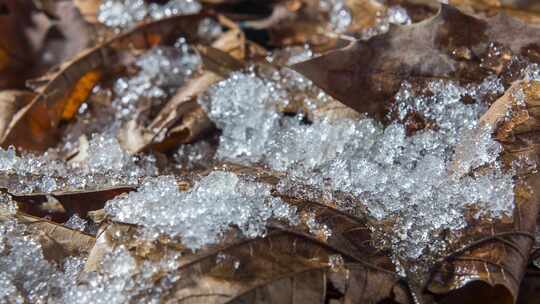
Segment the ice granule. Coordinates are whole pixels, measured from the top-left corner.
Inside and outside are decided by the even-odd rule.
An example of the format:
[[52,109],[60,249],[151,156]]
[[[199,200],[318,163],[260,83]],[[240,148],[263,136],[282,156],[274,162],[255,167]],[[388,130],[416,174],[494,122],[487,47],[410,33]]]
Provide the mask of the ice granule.
[[14,218],[7,217],[0,220],[0,270],[0,303],[78,303],[78,301],[66,301],[65,294],[75,288],[77,279],[83,268],[86,259],[79,257],[66,257],[61,266],[45,260],[42,247],[38,239],[39,234],[16,221]]
[[79,277],[79,284],[65,291],[63,298],[63,303],[121,304],[134,302],[141,303],[161,303],[163,295],[170,291],[173,283],[179,279],[174,271],[179,265],[180,252],[172,251],[165,252],[159,261],[149,260],[139,260],[122,244],[105,253],[96,272],[82,273]]
[[[423,92],[415,92],[410,84],[404,83],[397,95],[392,115],[395,121],[386,127],[371,119],[323,119],[307,124],[295,117],[284,116],[277,109],[279,103],[283,103],[283,94],[271,95],[269,80],[263,80],[249,75],[237,73],[229,79],[215,85],[201,102],[207,110],[210,117],[222,131],[217,157],[224,160],[242,163],[263,163],[275,170],[287,172],[290,179],[283,180],[321,189],[324,194],[338,191],[352,194],[357,200],[364,203],[371,216],[379,220],[396,219],[391,244],[398,256],[415,259],[427,251],[443,250],[445,241],[436,242],[437,236],[446,229],[458,231],[467,225],[463,213],[472,205],[481,207],[477,217],[484,216],[498,217],[511,214],[514,206],[513,180],[512,172],[505,173],[496,160],[503,147],[492,139],[491,129],[479,126],[477,122],[488,106],[481,102],[486,95],[502,93],[503,88],[498,79],[491,77],[479,84],[463,86],[449,81],[432,81]],[[436,128],[428,127],[407,135],[406,120],[412,114],[422,117]],[[455,175],[455,161],[461,166],[461,170],[475,173]],[[469,97],[474,102],[462,103],[463,97]],[[480,173],[473,170],[481,166],[488,166]],[[284,189],[296,186],[279,185]]]
[[248,237],[253,238],[264,234],[266,222],[273,217],[286,219],[293,221],[295,211],[279,199],[270,195],[270,186],[262,183],[247,181],[232,173],[218,171],[214,171],[196,183],[192,189],[186,192],[180,192],[174,176],[164,176],[146,179],[142,186],[138,191],[113,199],[106,204],[105,210],[116,220],[122,222],[142,225],[146,231],[146,235],[157,237],[162,234],[174,237],[181,237],[183,244],[192,249],[197,249],[205,245],[218,242],[220,237],[233,225],[237,227]]
[[265,145],[271,139],[273,131],[277,130],[280,116],[277,109],[278,103],[283,101],[286,96],[285,92],[274,82],[264,80],[252,74],[234,72],[227,80],[223,81],[212,87],[199,99],[199,103],[206,109],[209,116],[223,132],[221,136],[217,156],[224,159],[243,159],[249,162],[259,162],[265,150]]
[[477,128],[463,131],[461,139],[456,148],[454,158],[458,160],[456,167],[456,173],[465,174],[475,169],[487,164],[494,164],[502,150],[502,145],[492,139],[492,128],[487,126],[480,125]]
[[315,235],[320,237],[326,241],[332,234],[332,232],[330,228],[326,225],[322,223],[321,223],[316,219],[316,215],[313,213],[309,213],[304,216],[308,218],[305,220],[305,224],[306,224],[311,234]]
[[130,155],[122,149],[115,138],[104,135],[94,135],[90,142],[87,155],[82,161],[75,163],[69,163],[54,158],[47,152],[41,155],[25,154],[17,155],[13,149],[4,150],[0,148],[0,163],[10,163],[0,170],[0,187],[6,188],[13,193],[26,193],[41,192],[48,193],[61,190],[67,191],[74,190],[89,190],[109,186],[132,184],[137,184],[142,176],[153,175],[157,173],[151,157],[138,158]]
[[162,5],[151,3],[148,7],[149,14],[153,20],[157,20],[175,15],[182,15],[193,14],[197,13],[202,9],[202,5],[198,1],[194,0],[170,0],[170,1]]
[[532,64],[528,64],[522,72],[524,80],[525,78],[525,80],[534,81],[532,80],[540,81],[540,65],[539,65],[535,63],[530,63]]
[[144,19],[147,14],[147,8],[144,0],[104,0],[100,6],[97,17],[100,22],[110,27],[126,27]]
[[149,16],[151,18],[156,20],[175,15],[181,15],[198,13],[202,7],[200,3],[194,0],[172,0],[162,5],[154,3],[147,5],[144,0],[105,0],[99,7],[98,16],[97,14],[98,21],[110,27],[122,28],[131,26]]
[[352,13],[345,0],[321,0],[319,3],[321,10],[327,14],[328,14],[330,29],[337,33],[342,33],[346,32],[348,28],[351,24],[353,20]]
[[1,192],[0,193],[0,215],[8,216],[10,215],[14,215],[17,211],[18,207],[16,203],[12,200],[11,196],[8,195]]
[[216,150],[212,144],[208,141],[202,140],[204,141],[199,141],[192,144],[185,144],[180,146],[177,152],[174,156],[176,162],[179,169],[190,170],[197,168],[206,168],[211,164],[215,154]]
[[5,303],[63,303],[62,299],[63,293],[73,287],[84,263],[84,259],[76,257],[69,257],[64,260],[63,265],[57,265],[46,260],[43,254],[42,247],[38,239],[39,234],[14,220],[14,218],[7,217],[0,219],[0,270],[0,302]]
[[389,7],[384,15],[380,18],[378,18],[376,23],[373,27],[366,29],[362,32],[361,38],[365,40],[369,39],[374,36],[386,33],[390,29],[390,25],[407,25],[413,23],[405,8],[399,5],[395,5]]
[[116,117],[125,120],[130,119],[139,112],[143,101],[151,106],[173,92],[183,84],[185,80],[197,70],[201,64],[201,59],[186,42],[182,37],[173,48],[164,46],[155,47],[142,55],[135,62],[136,66],[141,69],[135,76],[121,78],[116,81],[114,85],[114,92],[116,97],[113,101],[113,106],[116,112]]
[[0,149],[0,170],[4,171],[12,169],[16,163],[17,160],[15,148],[11,146],[6,150]]
[[64,223],[64,226],[75,230],[84,231],[88,223],[87,221],[79,217],[78,215],[74,214]]

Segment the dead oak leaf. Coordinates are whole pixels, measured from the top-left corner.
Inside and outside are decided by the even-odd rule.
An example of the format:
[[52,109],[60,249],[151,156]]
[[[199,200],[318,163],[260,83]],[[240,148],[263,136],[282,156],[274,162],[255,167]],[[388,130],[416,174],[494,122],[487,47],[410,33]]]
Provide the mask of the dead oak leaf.
[[[407,26],[392,27],[388,33],[376,36],[367,41],[359,41],[347,47],[295,65],[292,68],[308,77],[318,86],[343,103],[361,113],[365,113],[381,118],[403,81],[438,79],[449,79],[473,81],[479,81],[488,75],[488,71],[480,68],[480,58],[486,53],[490,43],[496,42],[508,47],[513,53],[532,57],[540,40],[540,27],[532,26],[503,14],[484,20],[467,15],[452,7],[442,4],[438,15],[425,21]],[[458,55],[464,53],[470,54],[466,56]]]
[[116,61],[120,53],[127,50],[140,49],[146,49],[166,40],[183,35],[189,40],[196,40],[199,21],[208,16],[203,14],[186,16],[175,16],[156,21],[145,23],[125,33],[119,35],[99,45],[81,52],[74,58],[62,64],[33,83],[38,94],[30,103],[15,114],[0,142],[2,147],[13,145],[17,147],[35,151],[42,151],[56,144],[60,135],[59,124],[63,121],[71,119],[82,102],[84,102],[109,66]]
[[515,163],[526,164],[518,167],[514,190],[515,194],[515,210],[511,220],[501,220],[490,223],[478,222],[466,230],[466,245],[449,256],[433,270],[431,281],[426,289],[444,299],[442,303],[473,303],[480,300],[490,299],[495,303],[514,303],[518,298],[520,282],[526,268],[533,243],[540,203],[540,175],[529,166],[538,163],[540,153],[537,136],[540,129],[538,106],[540,105],[540,82],[519,81],[515,83],[501,98],[496,101],[480,120],[480,126],[486,125],[494,130],[494,136],[503,146],[502,161],[508,167]]

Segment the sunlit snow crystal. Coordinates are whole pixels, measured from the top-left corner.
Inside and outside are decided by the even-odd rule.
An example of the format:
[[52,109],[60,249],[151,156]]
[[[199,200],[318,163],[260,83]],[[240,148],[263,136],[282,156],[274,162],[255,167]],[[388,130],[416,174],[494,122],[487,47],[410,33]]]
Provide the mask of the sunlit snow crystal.
[[78,258],[69,258],[60,266],[49,263],[44,257],[41,246],[34,231],[28,231],[26,226],[18,223],[14,218],[0,219],[0,270],[0,303],[62,303],[63,292],[73,287],[75,283],[75,278],[82,268],[83,260]]
[[140,177],[148,175],[156,175],[156,169],[150,157],[145,157],[141,159],[131,156],[121,148],[116,138],[106,135],[94,135],[90,142],[86,157],[83,161],[76,163],[69,163],[52,158],[47,152],[42,155],[35,155],[29,154],[17,155],[13,149],[4,150],[0,148],[0,163],[6,164],[0,171],[0,187],[8,188],[11,192],[18,193],[47,192],[46,193],[62,190],[92,189],[102,186],[110,186],[122,184],[137,184]]
[[100,22],[110,27],[126,27],[144,19],[148,16],[155,20],[176,15],[180,15],[198,13],[202,7],[200,3],[194,0],[172,0],[162,5],[154,3],[147,5],[144,0],[106,0],[100,5],[97,18]]
[[161,5],[154,3],[150,4],[148,8],[150,17],[156,20],[175,15],[193,14],[197,13],[202,9],[202,5],[198,1],[194,0],[171,0],[165,4]]
[[237,227],[248,237],[255,237],[264,234],[267,220],[273,217],[287,219],[294,222],[294,211],[279,199],[270,195],[270,185],[246,181],[232,173],[216,171],[203,178],[189,192],[180,192],[173,176],[163,176],[147,179],[139,190],[117,198],[108,202],[105,209],[117,221],[141,225],[145,227],[147,234],[156,237],[160,234],[165,234],[173,237],[180,236],[183,244],[190,248],[195,249],[205,245],[218,242],[220,237],[233,225]]
[[5,171],[13,169],[14,165],[16,164],[17,160],[15,149],[11,146],[6,150],[0,149],[0,170]]
[[110,27],[125,27],[143,19],[144,19],[147,14],[147,9],[144,0],[106,0],[100,5],[97,18],[100,22]]
[[[118,304],[134,302],[141,303],[161,303],[163,294],[167,293],[178,278],[173,272],[179,265],[178,260],[180,256],[177,252],[169,252],[159,261],[153,261],[149,259],[142,261],[137,261],[130,251],[125,246],[121,245],[104,254],[97,272],[85,273],[81,274],[77,285],[65,290],[63,301],[65,303],[102,304]],[[158,276],[162,279],[154,280]]]
[[260,161],[265,151],[265,147],[278,127],[280,115],[277,110],[278,104],[284,101],[285,92],[273,82],[264,80],[254,75],[242,73],[234,73],[227,79],[210,88],[205,95],[199,99],[199,103],[206,109],[209,116],[222,131],[219,148],[217,152],[218,158],[231,159],[243,159],[250,162],[256,162]]
[[345,0],[321,0],[319,4],[322,10],[327,13],[329,17],[329,21],[331,29],[337,33],[344,33],[348,28],[352,22],[353,18],[350,8],[347,5]]
[[[385,127],[371,119],[353,120],[349,119],[333,120],[324,119],[307,124],[293,117],[285,117],[275,109],[284,97],[265,98],[271,94],[255,94],[256,91],[270,92],[264,80],[243,74],[236,75],[213,87],[206,99],[200,101],[206,108],[210,117],[222,131],[217,158],[243,163],[263,162],[273,169],[287,172],[292,185],[284,185],[288,180],[282,180],[281,189],[290,189],[303,183],[327,192],[340,191],[354,195],[358,201],[365,203],[370,215],[377,219],[396,219],[392,246],[398,256],[415,259],[425,252],[444,249],[444,242],[435,243],[436,236],[445,229],[458,230],[466,226],[463,213],[469,206],[476,205],[481,207],[477,216],[493,216],[510,215],[514,205],[512,173],[504,173],[496,161],[502,148],[491,136],[491,130],[480,127],[477,121],[487,107],[479,101],[487,94],[503,92],[498,79],[492,77],[478,85],[461,86],[454,82],[431,81],[425,94],[416,94],[408,83],[404,83],[397,97],[394,111],[397,121]],[[438,128],[420,130],[408,137],[402,122],[410,113],[415,113],[434,123]],[[466,174],[485,164],[490,168],[479,173]],[[461,101],[466,95],[476,101],[467,105]],[[455,161],[459,164],[464,174],[456,175]],[[249,84],[253,91],[243,88],[243,84]]]
[[17,204],[12,200],[11,196],[8,195],[3,193],[0,193],[0,215],[8,216],[10,215],[14,215],[17,211]]
[[133,117],[139,108],[139,103],[146,99],[151,101],[158,100],[165,97],[183,84],[185,80],[197,70],[201,63],[201,59],[182,38],[177,43],[175,47],[155,47],[138,58],[135,64],[141,69],[136,75],[131,77],[119,78],[114,85],[114,92],[117,97],[113,101],[113,106],[116,110],[116,117],[124,119],[129,119]]
[[386,33],[390,29],[390,25],[406,25],[411,24],[412,21],[405,8],[398,5],[394,5],[389,7],[386,13],[382,18],[378,18],[377,22],[374,26],[363,31],[362,35],[362,39],[366,40],[374,36]]
[[64,223],[64,226],[69,228],[81,231],[84,231],[88,222],[85,220],[79,217],[78,215],[74,214],[74,215],[70,217],[66,223]]

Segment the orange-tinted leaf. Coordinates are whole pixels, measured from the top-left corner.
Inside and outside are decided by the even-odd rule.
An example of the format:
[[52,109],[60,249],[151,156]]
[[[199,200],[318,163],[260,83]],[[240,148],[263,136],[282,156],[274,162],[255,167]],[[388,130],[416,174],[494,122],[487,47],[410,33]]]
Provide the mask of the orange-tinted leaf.
[[92,23],[96,23],[98,22],[97,17],[97,12],[102,1],[98,0],[74,0],[73,2],[80,12],[80,13],[86,21]]
[[97,84],[101,77],[102,73],[98,70],[92,70],[83,75],[75,84],[69,96],[67,96],[64,107],[61,117],[64,120],[68,120],[72,119],[75,115],[80,105],[87,99],[93,88]]

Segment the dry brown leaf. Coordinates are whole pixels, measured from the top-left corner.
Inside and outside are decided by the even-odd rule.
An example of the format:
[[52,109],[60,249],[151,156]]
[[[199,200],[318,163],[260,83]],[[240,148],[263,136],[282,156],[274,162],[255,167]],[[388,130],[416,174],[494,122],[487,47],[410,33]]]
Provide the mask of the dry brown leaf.
[[478,19],[464,14],[456,9],[442,4],[439,14],[431,19],[408,26],[392,27],[388,33],[374,37],[367,42],[359,41],[345,48],[293,66],[294,69],[303,74],[328,93],[340,101],[361,113],[367,112],[373,116],[382,117],[403,80],[411,82],[433,79],[449,79],[478,81],[485,78],[487,70],[480,68],[480,58],[485,55],[491,42],[497,42],[506,46],[515,54],[522,54],[533,59],[536,52],[536,46],[539,41],[540,27],[531,26],[505,15],[498,15],[487,20]]
[[25,91],[7,90],[5,91],[0,91],[0,138],[2,138],[6,131],[9,123],[12,119],[14,115],[18,110],[24,106],[33,98],[35,94]]
[[41,151],[56,144],[59,134],[58,126],[62,120],[71,118],[80,104],[86,100],[94,86],[100,79],[104,68],[114,63],[120,51],[136,48],[148,48],[169,38],[173,35],[177,36],[183,34],[188,39],[196,40],[196,30],[198,23],[205,15],[193,15],[189,16],[176,16],[143,24],[102,44],[82,52],[73,59],[52,70],[38,81],[43,84],[37,87],[38,96],[29,104],[18,112],[10,123],[6,133],[0,140],[0,144],[4,147],[12,145],[29,150]]
[[[339,251],[305,234],[288,230],[274,229],[264,238],[246,240],[233,233],[226,238],[228,242],[205,248],[195,253],[191,253],[180,246],[172,245],[168,240],[167,245],[141,243],[133,238],[137,227],[115,223],[106,227],[99,237],[89,256],[85,271],[99,270],[99,262],[106,252],[119,245],[117,236],[122,235],[122,245],[129,249],[137,257],[143,259],[160,259],[168,250],[178,250],[183,252],[179,267],[173,272],[181,277],[162,297],[163,303],[176,303],[180,302],[195,303],[324,303],[328,296],[328,286],[335,285],[337,290],[333,297],[340,298],[346,303],[375,303],[379,300],[395,299],[400,303],[408,303],[409,299],[405,289],[396,277],[391,274],[377,272],[346,256],[341,256]],[[343,257],[344,264],[331,269],[329,263],[330,259]],[[363,294],[361,289],[355,287],[358,282],[364,288],[378,287]],[[371,283],[364,283],[366,278]]]
[[103,208],[105,204],[105,202],[123,193],[126,193],[135,190],[135,187],[131,186],[117,186],[113,187],[109,187],[97,190],[81,191],[60,191],[49,193],[17,194],[11,194],[14,200],[21,204],[24,204],[26,212],[32,212],[35,208],[38,205],[48,201],[48,196],[52,197],[59,201],[63,208],[67,211],[68,215],[77,214],[84,218],[89,211],[97,210]]
[[[245,27],[259,30],[263,29],[268,30],[270,37],[269,44],[273,46],[300,45],[306,43],[316,47],[328,49],[332,48],[339,40],[339,35],[332,34],[329,28],[328,21],[329,17],[322,13],[319,6],[319,0],[289,0],[278,4],[273,7],[273,13],[268,17],[261,20],[245,21]],[[361,32],[375,25],[377,21],[377,16],[386,10],[386,6],[377,1],[371,0],[346,0],[345,2],[350,9],[352,17],[352,21],[347,31],[351,33]]]
[[[66,256],[78,256],[82,254],[88,254],[95,243],[95,238],[92,236],[79,231],[68,228],[56,223],[20,212],[18,212],[15,217],[19,223],[27,226],[40,237],[39,240],[42,246],[43,253],[45,258],[50,261],[61,262]],[[7,218],[5,214],[0,214],[0,222]]]
[[[491,223],[476,222],[473,227],[467,230],[465,237],[471,242],[447,258],[436,270],[428,287],[429,291],[439,295],[445,294],[444,303],[476,303],[481,300],[490,299],[490,303],[514,303],[518,296],[520,283],[528,262],[528,255],[533,245],[540,200],[540,175],[529,170],[519,172],[514,191],[516,195],[516,208],[512,219],[504,219]],[[495,137],[503,144],[504,150],[502,158],[508,167],[514,162],[522,162],[526,159],[537,164],[539,152],[537,134],[540,129],[538,108],[540,104],[540,82],[517,82],[499,99],[491,107],[480,120],[480,124],[489,126],[495,129]]]
[[204,134],[212,128],[212,124],[195,99],[201,93],[213,84],[223,79],[223,76],[244,66],[243,61],[246,55],[245,46],[245,38],[242,32],[237,29],[232,29],[225,33],[214,42],[210,48],[200,45],[197,48],[203,59],[203,72],[199,75],[189,79],[163,107],[147,127],[138,125],[135,121],[128,123],[118,136],[123,147],[134,153],[151,148],[160,151],[165,151],[184,143],[192,142],[199,136]]
[[48,29],[42,41],[34,41],[36,53],[41,54],[39,66],[34,68],[34,71],[41,74],[51,67],[59,65],[69,59],[75,57],[78,53],[91,46],[94,39],[94,28],[82,19],[80,14],[72,1],[53,1],[47,0],[46,4],[52,14],[58,17],[55,19],[48,18],[44,15],[36,14],[33,17],[34,22],[43,28]]
[[102,1],[100,0],[73,0],[74,5],[77,7],[80,13],[84,19],[88,22],[92,23],[96,23],[98,22],[97,17],[97,13]]

